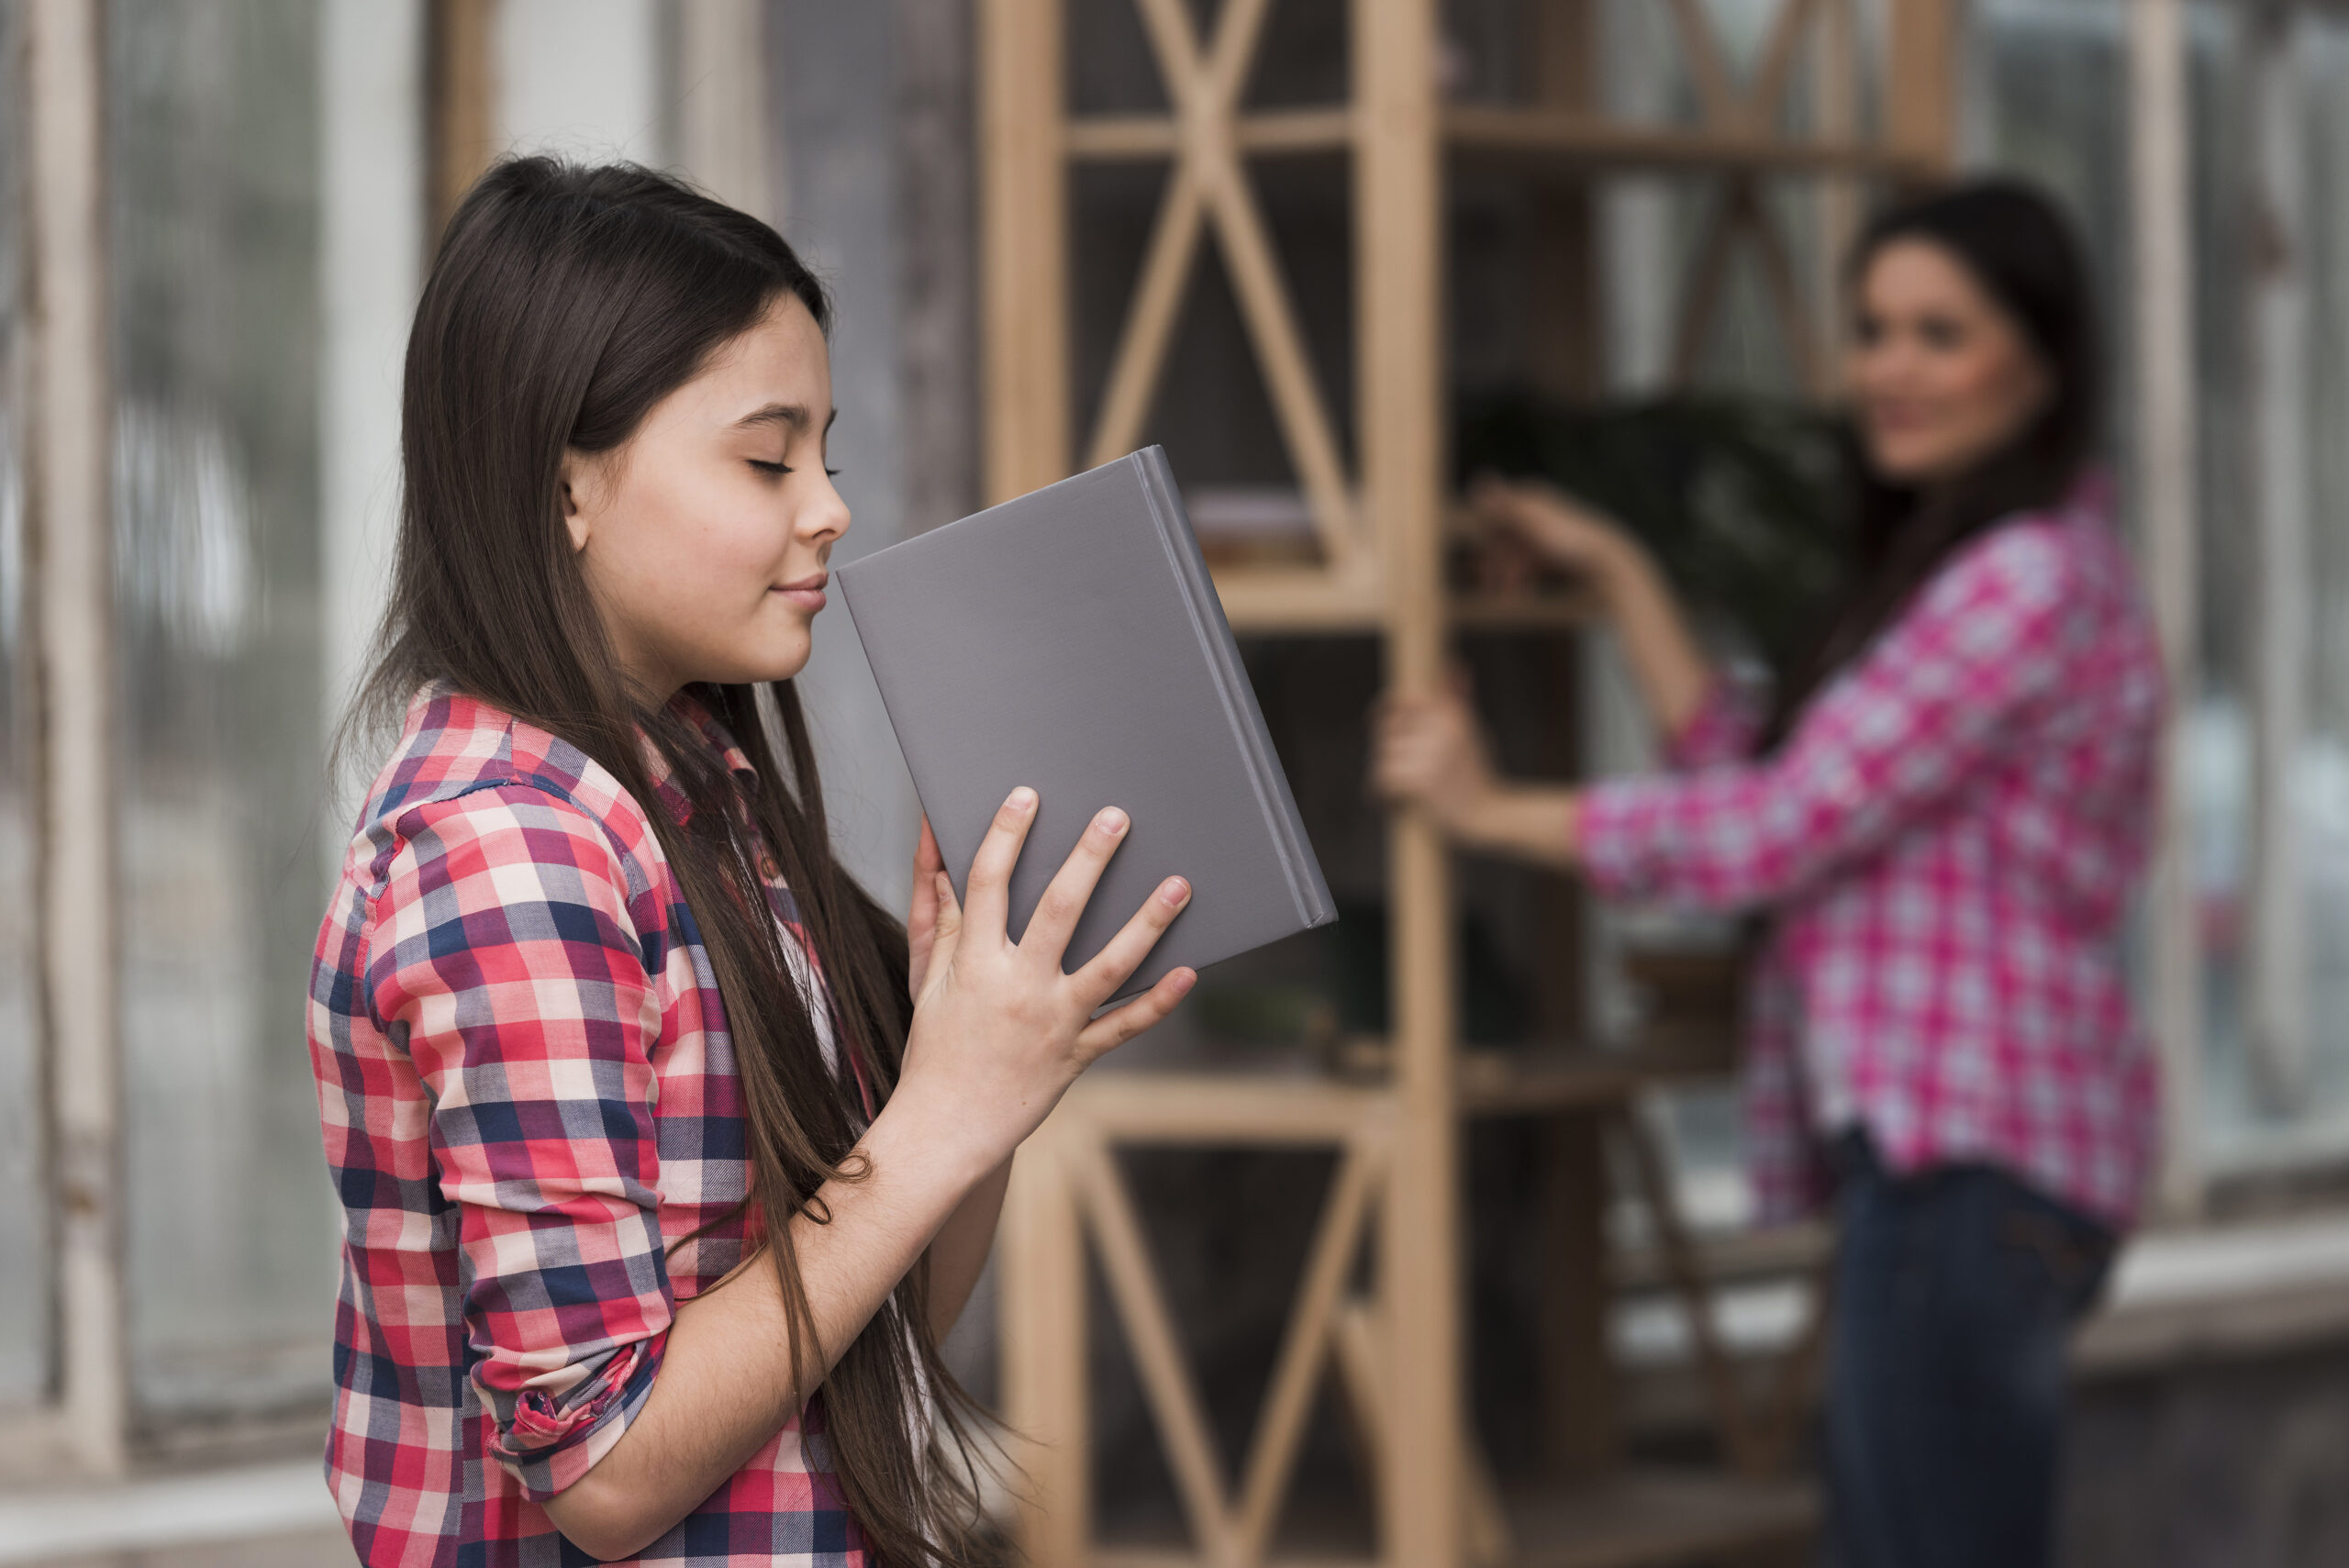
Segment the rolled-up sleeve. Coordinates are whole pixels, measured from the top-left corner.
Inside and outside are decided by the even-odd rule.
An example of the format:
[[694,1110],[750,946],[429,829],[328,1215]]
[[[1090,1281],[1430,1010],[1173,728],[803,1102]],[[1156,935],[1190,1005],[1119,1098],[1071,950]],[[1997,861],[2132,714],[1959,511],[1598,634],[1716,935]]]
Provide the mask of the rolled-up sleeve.
[[1787,743],[1768,758],[1675,775],[1623,780],[1593,786],[1581,800],[1577,841],[1589,879],[1604,893],[1720,909],[1743,909],[1797,895],[1833,872],[1876,852],[1906,828],[1976,785],[1987,765],[2016,742],[2031,709],[2062,677],[2068,637],[2083,623],[2071,614],[2072,553],[2052,526],[2017,523],[1994,532],[1942,570],[1909,612],[1856,664],[1814,700]]
[[494,1424],[490,1451],[539,1502],[562,1492],[607,1453],[651,1388],[674,1309],[657,1223],[659,1162],[653,1118],[657,1084],[650,1055],[660,1031],[660,1009],[634,917],[646,888],[593,817],[559,795],[523,784],[483,787],[406,813],[374,907],[366,972],[372,1006],[432,1095],[431,1141],[440,1193],[456,1216],[469,1374]]
[[1763,706],[1760,695],[1752,684],[1722,671],[1715,673],[1697,711],[1664,744],[1664,760],[1672,770],[1684,772],[1742,762],[1751,756],[1761,732]]

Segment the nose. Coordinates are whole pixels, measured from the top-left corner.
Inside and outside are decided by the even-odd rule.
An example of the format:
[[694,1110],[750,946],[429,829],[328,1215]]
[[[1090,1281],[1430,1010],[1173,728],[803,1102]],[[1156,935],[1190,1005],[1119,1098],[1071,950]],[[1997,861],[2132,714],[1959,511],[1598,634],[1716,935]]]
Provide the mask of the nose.
[[795,532],[805,542],[819,548],[829,547],[846,532],[852,521],[851,510],[829,474],[818,473],[818,490],[800,514]]

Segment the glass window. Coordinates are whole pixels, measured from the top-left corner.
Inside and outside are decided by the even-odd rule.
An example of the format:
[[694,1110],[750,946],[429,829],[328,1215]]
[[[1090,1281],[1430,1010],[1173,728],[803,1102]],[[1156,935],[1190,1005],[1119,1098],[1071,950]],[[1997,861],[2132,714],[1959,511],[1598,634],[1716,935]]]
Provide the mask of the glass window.
[[250,1412],[320,1396],[329,1376],[336,1230],[318,1140],[301,1010],[325,878],[317,846],[324,782],[318,507],[318,8],[301,0],[243,0],[201,6],[113,0],[106,20],[116,380],[116,582],[121,959],[131,1360],[135,1398],[150,1418]]
[[[48,1188],[42,1166],[42,1102],[35,988],[37,961],[32,923],[35,835],[30,769],[23,742],[27,663],[21,656],[24,583],[23,381],[28,370],[21,353],[24,195],[20,163],[21,83],[15,69],[0,69],[0,1407],[30,1403],[42,1396],[49,1380],[52,1284],[46,1218]],[[12,66],[22,59],[21,7],[0,7],[0,60]]]
[[[2241,6],[2208,1],[2188,6],[2199,450],[2198,684],[2188,725],[2192,859],[2203,960],[2204,1163],[2214,1175],[2339,1158],[2349,1141],[2349,453],[2317,436],[2349,416],[2349,290],[2339,274],[2349,248],[2349,21],[2317,10],[2270,28]],[[1993,0],[1977,14],[1978,106],[1985,161],[2040,178],[2073,204],[2093,250],[2116,343],[2115,446],[2126,462],[2130,423],[2126,14],[2120,0]],[[2285,879],[2266,929],[2257,918],[2262,820],[2285,822],[2287,851],[2266,853]],[[2262,570],[2278,529],[2300,569]],[[2265,782],[2257,764],[2263,733],[2274,747],[2276,778]]]
[[2299,262],[2309,291],[2308,432],[2310,538],[2307,730],[2292,783],[2293,804],[2301,816],[2299,863],[2304,867],[2309,956],[2307,1014],[2314,1027],[2303,1117],[2323,1125],[2329,1147],[2349,1150],[2349,448],[2336,435],[2349,427],[2349,18],[2326,14],[2307,18],[2301,62],[2307,77],[2303,137],[2307,161]]
[[2349,1150],[2349,463],[2333,432],[2349,411],[2349,291],[2338,272],[2349,255],[2349,20],[2313,9],[2267,25],[2234,7],[2208,6],[2196,28],[2198,300],[2203,411],[2203,593],[2206,683],[2195,726],[2210,984],[2208,1160],[2218,1175],[2339,1159]]

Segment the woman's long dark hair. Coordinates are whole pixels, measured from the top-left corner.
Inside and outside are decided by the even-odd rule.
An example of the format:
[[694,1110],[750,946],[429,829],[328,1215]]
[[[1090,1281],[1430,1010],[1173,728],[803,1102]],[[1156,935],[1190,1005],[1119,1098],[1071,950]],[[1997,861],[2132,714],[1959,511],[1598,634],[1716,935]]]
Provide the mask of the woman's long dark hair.
[[[925,1271],[916,1268],[826,1374],[787,1218],[824,1218],[814,1195],[850,1161],[861,1119],[824,1057],[760,883],[758,845],[739,812],[740,784],[695,728],[627,688],[576,560],[558,503],[565,451],[608,453],[627,443],[650,410],[776,304],[796,297],[828,328],[826,291],[773,228],[662,175],[628,165],[586,168],[530,157],[500,163],[473,189],[449,224],[419,305],[406,356],[403,407],[404,502],[390,606],[354,723],[384,722],[424,684],[439,681],[577,746],[643,804],[685,896],[721,991],[748,1127],[751,1244],[763,1246],[780,1280],[803,1390],[821,1380],[829,1442],[849,1507],[885,1561],[913,1565],[967,1562],[976,1507],[969,1401],[941,1361],[925,1308]],[[752,685],[697,685],[691,690],[742,744],[758,773],[749,813],[780,862],[830,994],[841,1042],[881,1099],[894,1084],[910,1017],[905,932],[833,859],[812,747],[792,683],[764,688],[782,731],[777,748]],[[682,828],[657,804],[640,737],[651,737],[694,808]]]
[[1893,619],[1948,558],[1978,534],[2018,512],[2049,508],[2063,501],[2095,447],[2101,426],[2103,388],[2100,339],[2087,270],[2070,226],[2049,198],[2030,185],[2009,179],[1962,184],[1887,211],[1870,223],[1854,248],[1845,279],[1855,295],[1876,257],[1896,241],[1926,241],[1953,256],[2015,324],[2050,373],[2054,392],[2047,406],[2013,440],[1950,486],[1929,493],[1887,482],[1855,451],[1852,464],[1860,568],[1855,584],[1813,652],[1778,693],[1765,734],[1773,748],[1788,736],[1807,704]]

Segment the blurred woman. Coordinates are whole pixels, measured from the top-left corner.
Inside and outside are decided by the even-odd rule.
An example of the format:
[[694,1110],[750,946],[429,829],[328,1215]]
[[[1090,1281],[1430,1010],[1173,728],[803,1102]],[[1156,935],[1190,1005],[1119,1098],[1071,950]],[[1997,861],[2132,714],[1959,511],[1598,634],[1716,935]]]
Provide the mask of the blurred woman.
[[1849,368],[1861,450],[1862,572],[1806,667],[1763,709],[1710,666],[1653,562],[1624,531],[1551,491],[1487,481],[1474,495],[1479,511],[1602,595],[1671,763],[1670,773],[1574,790],[1497,779],[1462,696],[1392,702],[1380,715],[1375,779],[1391,798],[1416,803],[1464,845],[1578,868],[1603,894],[1770,917],[1748,990],[1749,1153],[1764,1215],[1786,1218],[1831,1193],[1840,1221],[1826,1430],[1833,1561],[1864,1565],[2040,1563],[2051,1553],[2067,1328],[2096,1295],[2117,1237],[2133,1218],[2156,1137],[2155,1064],[2131,1013],[2117,950],[2120,922],[2147,854],[2164,691],[2156,636],[2109,517],[2110,487],[2088,461],[2100,414],[2097,332],[2079,252],[2061,217],[2033,191],[2004,183],[1965,186],[1887,214],[1862,237],[1852,264],[1856,325]]

